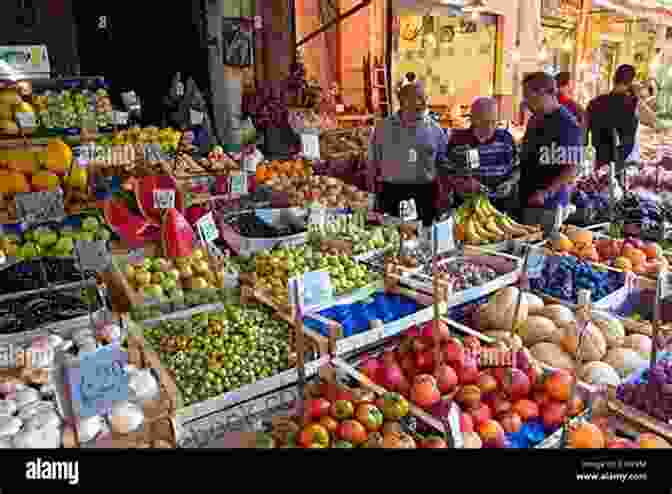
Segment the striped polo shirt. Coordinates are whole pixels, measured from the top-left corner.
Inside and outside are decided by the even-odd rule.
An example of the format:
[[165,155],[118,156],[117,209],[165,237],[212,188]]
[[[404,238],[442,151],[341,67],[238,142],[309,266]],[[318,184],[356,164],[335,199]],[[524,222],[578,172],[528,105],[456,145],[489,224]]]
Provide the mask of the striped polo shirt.
[[453,166],[457,169],[467,168],[467,154],[470,149],[477,149],[479,154],[479,170],[474,170],[474,174],[479,176],[481,183],[488,187],[496,187],[512,175],[516,157],[516,148],[511,133],[505,129],[497,129],[490,140],[483,142],[478,140],[471,129],[454,129],[451,134],[448,149],[448,166]]

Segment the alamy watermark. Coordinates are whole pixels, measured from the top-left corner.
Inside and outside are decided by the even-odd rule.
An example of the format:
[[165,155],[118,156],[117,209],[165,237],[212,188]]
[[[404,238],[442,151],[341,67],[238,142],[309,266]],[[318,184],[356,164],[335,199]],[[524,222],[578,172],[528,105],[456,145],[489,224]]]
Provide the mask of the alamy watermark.
[[541,146],[539,152],[539,161],[541,165],[563,165],[582,164],[584,160],[592,158],[593,148],[589,146],[567,146],[551,143],[551,146]]
[[55,480],[64,481],[71,485],[79,485],[79,461],[50,461],[37,458],[38,460],[26,462],[26,471],[25,475],[27,480]]
[[134,145],[130,144],[116,145],[108,145],[86,144],[78,147],[77,151],[78,159],[91,162],[99,162],[104,164],[123,163],[131,163],[135,161],[136,157],[142,156],[145,161],[160,161],[168,159],[168,153],[164,152],[159,144],[150,144]]

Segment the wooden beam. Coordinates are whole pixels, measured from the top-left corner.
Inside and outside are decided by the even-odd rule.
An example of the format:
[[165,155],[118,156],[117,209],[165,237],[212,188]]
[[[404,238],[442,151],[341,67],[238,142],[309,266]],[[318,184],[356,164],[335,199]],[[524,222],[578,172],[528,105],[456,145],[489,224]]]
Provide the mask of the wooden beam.
[[316,31],[308,35],[300,41],[295,44],[297,48],[318,36],[343,20],[351,16],[359,11],[364,8],[370,5],[371,0],[363,0],[358,4],[354,6],[354,7],[340,15],[336,18],[321,27]]

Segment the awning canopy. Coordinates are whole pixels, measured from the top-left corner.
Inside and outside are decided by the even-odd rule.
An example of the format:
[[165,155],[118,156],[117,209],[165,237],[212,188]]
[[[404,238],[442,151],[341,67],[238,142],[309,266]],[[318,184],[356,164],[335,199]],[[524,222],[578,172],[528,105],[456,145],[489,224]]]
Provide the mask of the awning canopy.
[[595,4],[610,10],[629,16],[644,18],[658,24],[672,26],[672,0],[594,0]]

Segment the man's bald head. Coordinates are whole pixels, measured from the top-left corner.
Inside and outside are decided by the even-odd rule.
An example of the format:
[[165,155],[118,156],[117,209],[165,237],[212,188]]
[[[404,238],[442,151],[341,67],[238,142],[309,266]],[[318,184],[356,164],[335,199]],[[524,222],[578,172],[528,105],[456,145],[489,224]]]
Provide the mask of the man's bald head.
[[471,124],[475,135],[482,140],[488,140],[493,136],[497,127],[498,106],[495,99],[487,97],[477,98],[472,104],[471,109]]

